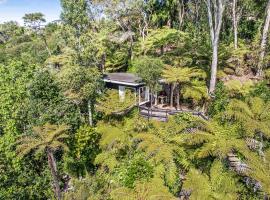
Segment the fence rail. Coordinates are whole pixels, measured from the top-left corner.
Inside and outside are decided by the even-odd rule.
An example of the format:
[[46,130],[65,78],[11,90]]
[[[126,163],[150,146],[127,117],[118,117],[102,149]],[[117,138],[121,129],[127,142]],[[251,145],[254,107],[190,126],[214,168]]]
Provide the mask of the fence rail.
[[189,110],[174,110],[164,109],[150,108],[146,106],[139,106],[139,110],[141,115],[148,118],[159,118],[159,119],[167,121],[169,117],[169,115],[174,115],[180,113],[188,113],[194,116],[197,116],[202,118],[206,120],[210,119],[202,112]]

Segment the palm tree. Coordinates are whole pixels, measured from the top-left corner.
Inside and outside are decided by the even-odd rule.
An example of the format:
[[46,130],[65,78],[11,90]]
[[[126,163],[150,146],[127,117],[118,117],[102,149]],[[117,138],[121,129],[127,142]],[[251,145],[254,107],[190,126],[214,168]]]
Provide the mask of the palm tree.
[[163,70],[163,74],[162,77],[164,78],[166,83],[171,84],[170,104],[170,107],[173,107],[173,97],[174,93],[173,92],[176,86],[177,88],[178,86],[177,99],[177,109],[181,108],[180,107],[180,94],[181,86],[185,85],[186,84],[190,84],[192,79],[199,78],[203,78],[206,76],[204,72],[202,70],[194,68],[184,67],[172,67],[168,66]]
[[56,162],[54,156],[54,152],[61,148],[63,148],[67,152],[68,148],[63,142],[62,143],[63,139],[70,137],[67,134],[69,127],[65,125],[57,125],[45,124],[44,126],[36,127],[33,128],[33,132],[35,132],[31,135],[25,135],[19,138],[17,143],[20,145],[17,148],[19,155],[24,156],[28,155],[33,151],[35,151],[35,153],[45,153],[47,154],[49,169],[50,167],[52,177],[53,177],[55,195],[58,200],[61,199],[61,193],[58,179]]

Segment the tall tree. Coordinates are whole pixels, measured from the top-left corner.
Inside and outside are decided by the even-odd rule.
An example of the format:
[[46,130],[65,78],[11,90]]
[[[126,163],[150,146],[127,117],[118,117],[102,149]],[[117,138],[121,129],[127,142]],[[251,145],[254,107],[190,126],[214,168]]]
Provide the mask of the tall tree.
[[19,147],[18,145],[17,150],[21,156],[25,156],[30,154],[33,150],[37,153],[46,153],[47,155],[49,168],[50,168],[53,179],[54,185],[55,197],[59,200],[61,199],[61,193],[58,176],[57,169],[56,160],[55,162],[54,152],[62,148],[67,152],[68,148],[63,142],[63,138],[64,139],[68,138],[67,132],[69,128],[67,126],[63,125],[58,126],[56,125],[47,124],[45,125],[40,127],[36,127],[33,129],[34,133],[33,135],[24,135],[20,137],[18,141]]
[[101,80],[101,76],[99,72],[96,68],[85,67],[75,66],[65,66],[60,72],[58,75],[60,84],[61,85],[64,92],[68,99],[72,100],[75,104],[79,105],[83,105],[88,107],[88,117],[89,125],[92,126],[93,124],[93,106],[94,104],[99,91],[101,91],[102,87]]
[[25,14],[23,18],[24,22],[25,25],[29,27],[33,30],[35,31],[35,33],[39,35],[43,41],[47,50],[49,55],[51,56],[52,54],[50,49],[48,45],[47,39],[43,32],[42,27],[42,23],[45,23],[46,21],[45,17],[44,19],[44,14],[37,12],[38,13],[33,13]]
[[89,7],[88,8],[87,0],[61,0],[62,9],[61,18],[64,22],[65,24],[69,25],[75,29],[76,31],[77,36],[80,36],[83,32],[89,28],[90,24],[89,17],[87,12]]
[[[67,32],[71,34],[66,38],[67,42],[72,42],[74,50],[76,51],[77,55],[77,62],[82,65],[82,63],[83,65],[82,54],[84,50],[87,46],[82,43],[82,39],[81,36],[86,33],[90,26],[90,22],[89,17],[87,12],[88,8],[89,8],[86,0],[61,0],[62,9],[61,18],[66,26],[64,26],[64,35]],[[74,37],[74,41],[70,40],[70,39]],[[90,39],[88,36],[88,40]]]
[[46,21],[44,17],[44,14],[43,14],[39,12],[35,13],[32,13],[26,14],[23,16],[24,24],[29,27],[35,30],[40,30],[42,23],[45,23]]
[[[164,64],[161,59],[156,58],[152,58],[145,56],[140,58],[139,58],[134,61],[134,65],[136,72],[143,80],[149,87],[150,91],[151,94],[156,93],[158,90],[159,84],[158,82],[161,76],[162,70],[164,66]],[[150,102],[152,108],[152,100],[152,95],[150,97]]]
[[206,0],[205,2],[207,6],[208,15],[208,19],[210,31],[211,40],[212,48],[212,57],[211,72],[211,76],[209,89],[209,93],[213,93],[215,89],[216,85],[217,74],[218,58],[218,48],[219,44],[220,32],[222,24],[223,13],[225,8],[226,0]]
[[71,102],[67,100],[62,92],[60,87],[58,83],[56,82],[55,77],[52,73],[47,70],[43,71],[38,71],[34,76],[32,81],[28,84],[29,102],[29,106],[27,107],[27,111],[29,119],[29,123],[33,126],[38,126],[42,125],[46,123],[51,123],[53,124],[58,123],[62,123],[76,126],[79,122],[79,118],[77,110],[78,110]]
[[266,9],[266,16],[263,31],[261,40],[260,51],[258,66],[257,76],[262,76],[263,70],[263,63],[265,55],[265,50],[267,42],[268,32],[269,32],[270,18],[270,0],[269,0]]

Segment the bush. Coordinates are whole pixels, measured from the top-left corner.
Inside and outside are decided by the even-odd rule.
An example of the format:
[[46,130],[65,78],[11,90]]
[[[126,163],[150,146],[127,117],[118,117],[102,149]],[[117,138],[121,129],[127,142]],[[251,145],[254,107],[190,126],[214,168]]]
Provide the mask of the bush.
[[209,116],[213,117],[214,116],[224,111],[229,102],[229,95],[223,83],[221,82],[220,81],[217,85],[215,92],[215,97],[209,106],[208,112]]
[[263,99],[265,101],[270,101],[270,91],[269,87],[266,82],[262,82],[258,83],[257,85],[255,85],[254,89],[250,92],[250,96],[255,97],[259,97]]
[[141,156],[137,157],[136,157],[126,163],[121,167],[119,169],[118,173],[120,180],[120,181],[125,187],[132,188],[135,186],[135,182],[137,181],[144,180],[148,180],[153,177],[153,172],[154,174],[153,168],[154,167],[150,165],[148,161],[147,161]]

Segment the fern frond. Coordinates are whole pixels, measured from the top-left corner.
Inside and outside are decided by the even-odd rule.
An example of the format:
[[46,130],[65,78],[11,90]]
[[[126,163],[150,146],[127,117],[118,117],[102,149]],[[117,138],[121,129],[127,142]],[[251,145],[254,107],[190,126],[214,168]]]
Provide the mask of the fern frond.
[[103,152],[99,154],[98,154],[95,159],[94,163],[98,165],[100,165],[104,167],[104,166],[108,167],[108,168],[111,172],[119,163],[114,154],[113,154],[109,152]]

